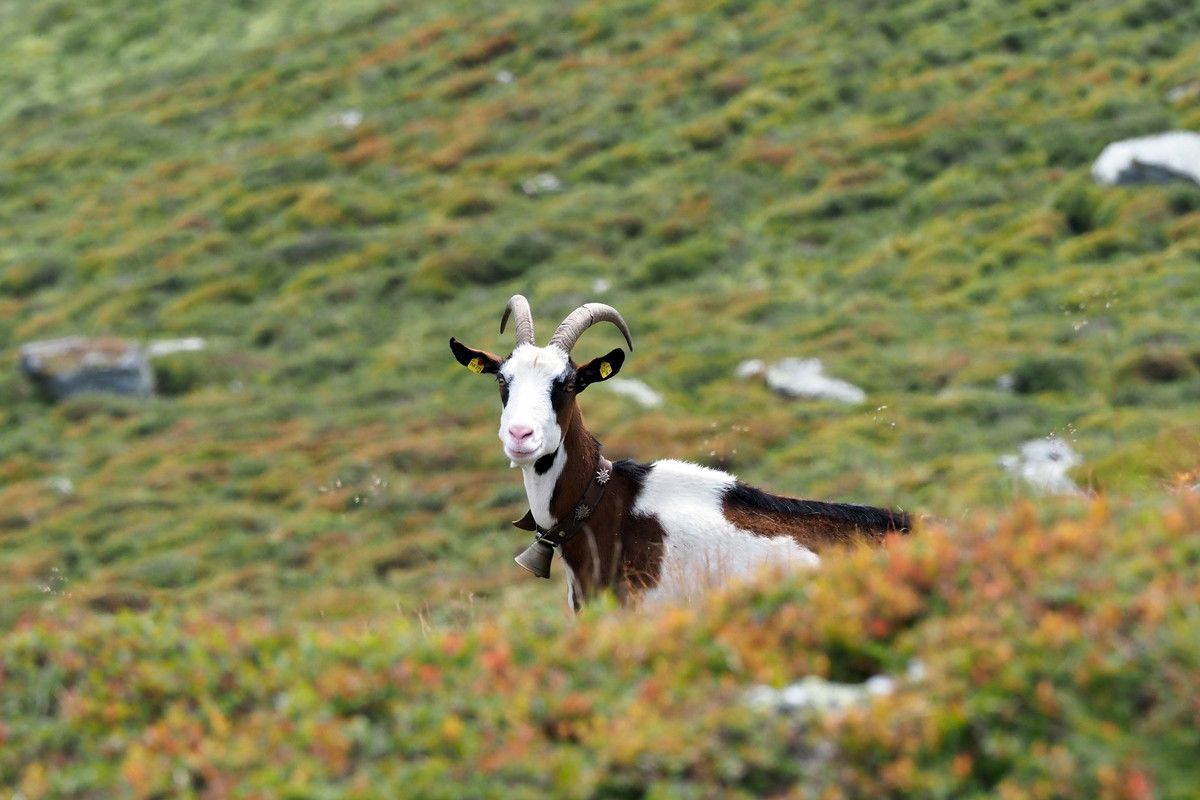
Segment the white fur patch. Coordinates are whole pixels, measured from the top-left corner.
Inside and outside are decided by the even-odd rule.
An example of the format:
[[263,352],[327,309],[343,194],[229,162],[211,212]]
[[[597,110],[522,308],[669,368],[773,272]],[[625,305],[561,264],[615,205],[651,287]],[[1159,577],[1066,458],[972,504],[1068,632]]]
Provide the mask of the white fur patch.
[[522,470],[524,483],[531,511],[537,524],[547,529],[552,528],[559,520],[551,514],[550,504],[554,489],[569,459],[564,448],[556,454],[552,467],[544,474],[538,475],[532,463],[524,466]]
[[566,559],[560,558],[559,560],[566,574],[567,586],[567,607],[573,615],[576,608],[576,600],[579,594],[578,582],[573,571],[568,563]]
[[[511,461],[523,467],[532,463],[542,456],[554,452],[562,442],[563,434],[551,404],[550,394],[554,379],[560,376],[568,366],[568,358],[560,347],[539,348],[530,344],[522,344],[517,347],[501,369],[501,374],[509,386],[509,397],[501,416],[498,434]],[[526,444],[529,452],[515,453],[509,431],[513,426],[529,428],[534,432]]]
[[734,577],[751,576],[766,569],[788,570],[819,565],[818,556],[789,537],[762,537],[736,527],[723,515],[723,495],[736,481],[730,474],[686,462],[664,460],[653,463],[632,512],[638,516],[654,516],[666,532],[659,584],[642,596],[645,603],[685,602],[697,599],[709,588],[722,584]]

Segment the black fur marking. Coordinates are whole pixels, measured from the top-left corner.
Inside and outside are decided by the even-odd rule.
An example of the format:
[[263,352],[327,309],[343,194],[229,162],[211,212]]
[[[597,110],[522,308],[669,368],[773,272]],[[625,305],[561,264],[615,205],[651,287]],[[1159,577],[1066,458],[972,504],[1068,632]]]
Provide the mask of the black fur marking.
[[850,523],[864,529],[893,530],[906,533],[911,527],[911,519],[903,512],[862,505],[802,500],[774,495],[744,484],[739,481],[725,493],[725,502],[731,506],[769,514],[801,516],[817,516]]
[[574,376],[573,371],[568,370],[553,381],[551,387],[550,398],[553,411],[557,414],[562,410],[571,393],[568,387],[573,387],[574,383]]
[[488,352],[467,347],[452,336],[449,341],[450,347],[456,359],[461,364],[470,368],[473,361],[478,360],[478,373],[497,374],[503,362],[496,356]]
[[[612,351],[605,356],[594,359],[578,367],[576,371],[576,380],[575,389],[576,393],[580,393],[593,383],[604,381],[618,373],[625,359],[624,351],[619,348]],[[605,363],[607,367],[606,374],[602,374],[602,367]]]
[[541,457],[535,462],[534,466],[536,474],[543,475],[550,471],[558,454],[558,450]]
[[613,471],[615,475],[628,479],[633,487],[629,501],[630,509],[635,505],[645,484],[652,467],[629,459],[613,462]]

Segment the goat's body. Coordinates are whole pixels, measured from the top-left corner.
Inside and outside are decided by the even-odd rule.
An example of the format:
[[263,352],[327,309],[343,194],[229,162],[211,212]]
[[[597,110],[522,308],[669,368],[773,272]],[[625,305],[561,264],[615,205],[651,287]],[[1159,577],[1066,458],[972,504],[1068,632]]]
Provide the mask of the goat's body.
[[[776,496],[750,487],[726,473],[687,462],[664,460],[645,465],[630,461],[617,461],[607,495],[579,536],[563,547],[562,556],[567,569],[568,598],[573,608],[601,588],[613,588],[622,600],[651,604],[694,601],[709,588],[726,583],[730,578],[751,576],[765,570],[794,571],[818,566],[821,553],[837,546],[881,540],[885,533],[906,531],[910,522],[905,514],[864,506],[806,501]],[[570,502],[551,513],[553,520],[570,511]]]
[[[568,580],[568,600],[577,610],[587,597],[610,587],[623,602],[688,601],[730,577],[751,575],[766,568],[785,570],[813,568],[829,547],[880,541],[886,533],[908,531],[908,515],[874,507],[800,500],[774,495],[749,487],[727,473],[672,459],[647,464],[618,460],[609,474],[601,465],[599,445],[586,428],[575,396],[588,386],[617,374],[626,356],[619,348],[579,366],[570,359],[571,348],[582,331],[599,320],[615,323],[633,349],[629,328],[616,310],[602,304],[584,304],[564,320],[546,348],[536,347],[528,302],[518,294],[509,300],[501,325],[514,313],[518,345],[506,359],[450,340],[456,359],[473,372],[496,375],[503,407],[499,436],[512,465],[521,467],[534,525],[521,520],[520,525],[549,535],[560,521],[570,522],[572,534],[558,540]],[[548,568],[517,560],[540,577],[548,577]],[[605,487],[598,501],[586,500],[599,485]]]
[[788,570],[816,566],[819,560],[815,553],[788,536],[765,536],[736,525],[725,512],[725,499],[737,485],[736,479],[725,473],[682,461],[664,460],[652,464],[633,510],[634,517],[654,517],[665,532],[658,575],[643,589],[642,602],[685,601],[694,599],[707,588],[725,583],[730,577],[751,574],[769,567]]

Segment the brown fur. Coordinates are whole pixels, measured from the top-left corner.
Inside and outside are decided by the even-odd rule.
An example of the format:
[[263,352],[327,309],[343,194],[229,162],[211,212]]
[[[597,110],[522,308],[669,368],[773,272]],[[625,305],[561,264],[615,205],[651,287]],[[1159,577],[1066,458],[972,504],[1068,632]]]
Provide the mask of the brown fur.
[[[654,517],[635,516],[630,512],[636,500],[638,484],[617,466],[601,501],[588,522],[575,537],[562,546],[562,556],[576,577],[579,590],[575,598],[577,610],[584,600],[607,588],[612,588],[623,604],[658,584],[665,532]],[[599,445],[585,427],[578,404],[572,397],[560,411],[559,424],[565,432],[564,444],[569,459],[554,491],[550,510],[555,519],[563,519],[570,515],[592,479],[599,456]]]
[[820,516],[796,516],[770,513],[734,506],[727,496],[723,506],[723,514],[733,525],[752,534],[769,538],[781,536],[789,536],[802,546],[819,555],[833,547],[848,547],[866,543],[877,544],[881,542],[886,531],[861,528],[851,523]]

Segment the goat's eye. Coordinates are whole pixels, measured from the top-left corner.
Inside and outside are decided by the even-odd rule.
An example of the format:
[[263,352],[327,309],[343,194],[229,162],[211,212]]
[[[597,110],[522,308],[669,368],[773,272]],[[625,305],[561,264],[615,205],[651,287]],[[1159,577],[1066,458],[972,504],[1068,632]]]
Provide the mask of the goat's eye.
[[501,375],[497,374],[496,378],[498,385],[502,388],[507,387],[507,382],[505,378]]

